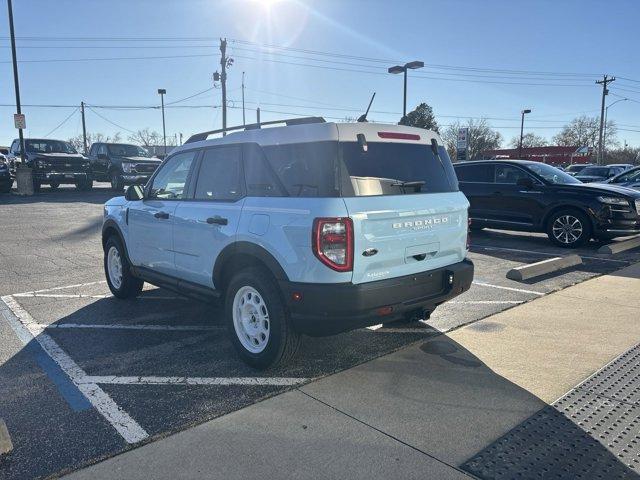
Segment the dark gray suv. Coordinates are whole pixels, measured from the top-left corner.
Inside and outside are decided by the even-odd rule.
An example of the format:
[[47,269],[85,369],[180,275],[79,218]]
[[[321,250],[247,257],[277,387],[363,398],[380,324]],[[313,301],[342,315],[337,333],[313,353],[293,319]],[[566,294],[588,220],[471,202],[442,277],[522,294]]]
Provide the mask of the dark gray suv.
[[153,156],[144,148],[133,144],[96,142],[91,145],[89,156],[93,177],[97,181],[109,181],[113,190],[122,191],[125,185],[145,184],[160,164],[161,160]]

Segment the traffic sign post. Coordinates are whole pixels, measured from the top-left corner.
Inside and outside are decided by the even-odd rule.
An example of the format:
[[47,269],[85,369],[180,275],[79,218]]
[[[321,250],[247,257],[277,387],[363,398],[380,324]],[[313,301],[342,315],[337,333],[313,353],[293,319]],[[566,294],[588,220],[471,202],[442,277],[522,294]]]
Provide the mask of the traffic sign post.
[[465,127],[459,129],[457,138],[456,147],[456,161],[467,161],[467,152],[468,142],[469,128]]

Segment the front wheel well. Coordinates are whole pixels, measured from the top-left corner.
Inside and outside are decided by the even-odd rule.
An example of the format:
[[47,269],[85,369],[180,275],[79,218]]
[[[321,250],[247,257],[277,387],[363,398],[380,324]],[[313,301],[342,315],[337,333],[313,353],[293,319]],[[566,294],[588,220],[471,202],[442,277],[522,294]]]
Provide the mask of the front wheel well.
[[571,205],[561,205],[553,208],[548,212],[546,213],[542,222],[542,228],[546,230],[550,219],[554,214],[560,211],[567,210],[573,210],[579,212],[587,217],[589,220],[592,230],[594,227],[592,216],[588,211],[583,208],[577,206]]

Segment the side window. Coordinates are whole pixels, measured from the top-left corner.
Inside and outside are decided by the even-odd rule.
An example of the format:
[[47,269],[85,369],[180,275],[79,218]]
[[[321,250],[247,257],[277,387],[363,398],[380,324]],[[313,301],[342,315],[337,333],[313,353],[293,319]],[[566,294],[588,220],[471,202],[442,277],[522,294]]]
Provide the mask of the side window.
[[494,166],[490,164],[484,164],[472,165],[466,164],[455,167],[455,171],[459,181],[462,182],[489,183],[494,183]]
[[282,186],[276,178],[271,166],[267,161],[261,147],[256,144],[246,144],[244,148],[244,162],[245,180],[247,192],[247,196],[254,197],[276,197],[285,196]]
[[97,146],[96,144],[92,144],[89,151],[89,155],[91,156],[95,156],[97,152]]
[[242,197],[243,193],[241,182],[241,171],[240,167],[241,153],[241,146],[229,146],[209,149],[204,151],[196,185],[195,194],[195,199],[214,200],[236,200]]
[[169,159],[162,167],[154,179],[149,191],[149,198],[164,199],[182,199],[185,192],[185,186],[191,166],[196,155],[197,151],[191,151],[178,154]]
[[505,184],[516,184],[519,178],[531,178],[528,174],[519,168],[515,167],[511,165],[495,165],[495,182]]
[[106,145],[102,144],[99,146],[98,153],[100,154],[107,155],[107,149]]
[[19,142],[18,140],[14,140],[11,147],[11,153],[12,153],[17,155],[19,152]]

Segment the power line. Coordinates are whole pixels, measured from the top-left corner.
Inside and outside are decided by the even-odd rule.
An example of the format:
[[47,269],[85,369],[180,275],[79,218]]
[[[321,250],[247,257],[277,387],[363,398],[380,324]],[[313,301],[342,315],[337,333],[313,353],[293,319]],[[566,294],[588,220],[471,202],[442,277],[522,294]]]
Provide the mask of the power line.
[[46,134],[43,136],[46,138],[57,130],[63,125],[78,111],[78,107],[76,107],[67,117],[54,128]]
[[131,133],[135,134],[136,132],[120,125],[112,121],[99,113],[92,108],[92,106],[85,104],[92,112],[105,121],[121,129]]
[[171,105],[183,102],[184,101],[188,100],[201,95],[210,91],[214,89],[216,87],[211,87],[204,90],[194,94],[188,96],[181,99],[166,103],[165,102],[165,107]]

